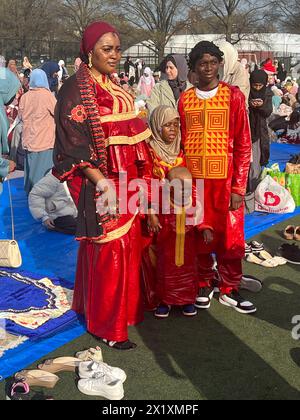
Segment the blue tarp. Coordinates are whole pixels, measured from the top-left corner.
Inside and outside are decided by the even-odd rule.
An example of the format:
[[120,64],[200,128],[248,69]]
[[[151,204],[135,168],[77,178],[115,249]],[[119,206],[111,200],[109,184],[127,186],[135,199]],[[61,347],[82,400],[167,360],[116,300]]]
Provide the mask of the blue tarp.
[[[26,196],[23,189],[23,178],[11,182],[13,198],[16,229],[16,238],[19,242],[23,259],[22,269],[43,276],[63,278],[74,283],[78,245],[72,237],[47,231],[38,223],[34,221],[29,213]],[[0,377],[5,378],[31,364],[36,360],[64,345],[85,333],[84,327],[78,319],[75,325],[49,339],[42,340],[34,343],[34,346],[30,341],[20,345],[17,349],[8,351],[0,360]],[[284,215],[275,215],[260,213],[246,216],[246,235],[248,239],[257,234],[300,213],[299,207],[294,214]],[[10,213],[8,201],[7,185],[4,185],[4,191],[0,199],[0,239],[11,238],[10,219]],[[279,162],[283,170],[290,156],[300,152],[299,146],[272,144],[272,163]]]

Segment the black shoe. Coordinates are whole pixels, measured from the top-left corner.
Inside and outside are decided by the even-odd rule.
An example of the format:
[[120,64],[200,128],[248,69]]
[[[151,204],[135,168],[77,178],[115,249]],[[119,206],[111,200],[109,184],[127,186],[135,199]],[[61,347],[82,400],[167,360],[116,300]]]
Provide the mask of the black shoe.
[[133,350],[137,348],[137,345],[129,340],[121,342],[109,341],[105,339],[101,339],[101,341],[109,347],[117,350],[124,351],[128,351]]
[[243,275],[242,280],[240,285],[240,289],[242,290],[246,290],[255,293],[257,293],[261,291],[263,287],[263,283],[260,280],[253,276],[247,275]]
[[206,288],[200,288],[198,297],[196,299],[195,307],[199,309],[209,309],[211,305],[211,302],[213,298],[214,294],[214,288],[208,287],[204,287]]
[[222,305],[226,306],[231,307],[241,314],[252,314],[256,312],[257,310],[254,305],[250,302],[245,300],[236,290],[232,290],[232,292],[227,294],[224,294],[220,296],[219,301]]
[[285,258],[288,262],[293,264],[300,265],[300,251],[299,246],[298,246],[295,244],[283,244],[279,249],[283,258]]
[[111,341],[108,340],[103,338],[98,337],[93,334],[90,335],[95,338],[98,342],[103,343],[109,347],[117,350],[126,351],[133,350],[137,348],[137,345],[129,340],[121,342]]

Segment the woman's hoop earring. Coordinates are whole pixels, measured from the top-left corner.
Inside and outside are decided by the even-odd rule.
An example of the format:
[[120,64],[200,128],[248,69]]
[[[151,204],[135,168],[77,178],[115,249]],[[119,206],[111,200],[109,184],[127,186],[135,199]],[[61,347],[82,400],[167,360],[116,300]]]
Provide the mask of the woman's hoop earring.
[[88,67],[91,69],[93,67],[92,60],[92,56],[90,55],[88,56],[89,60]]

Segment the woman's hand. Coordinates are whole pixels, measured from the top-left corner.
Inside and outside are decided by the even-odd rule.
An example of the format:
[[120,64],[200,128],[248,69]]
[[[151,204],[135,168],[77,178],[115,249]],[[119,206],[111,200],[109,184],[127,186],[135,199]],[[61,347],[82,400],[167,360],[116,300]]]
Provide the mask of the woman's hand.
[[231,200],[230,211],[236,211],[240,209],[244,201],[244,197],[240,195],[233,193],[231,195]]
[[148,217],[148,228],[149,232],[157,234],[158,233],[159,233],[162,228],[162,227],[159,220],[158,216],[154,214],[149,214]]
[[100,216],[104,216],[106,214],[110,214],[114,218],[117,216],[118,210],[116,189],[114,184],[111,180],[105,179],[101,179],[96,186],[96,190],[103,194],[96,200],[96,205],[97,211]]

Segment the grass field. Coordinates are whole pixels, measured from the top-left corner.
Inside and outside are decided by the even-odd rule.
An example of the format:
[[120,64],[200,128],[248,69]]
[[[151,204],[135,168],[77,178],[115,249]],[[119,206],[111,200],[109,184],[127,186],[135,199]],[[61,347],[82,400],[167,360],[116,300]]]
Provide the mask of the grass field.
[[[258,306],[258,312],[253,316],[245,316],[221,305],[216,300],[209,311],[204,311],[192,319],[185,319],[179,311],[173,311],[169,319],[161,321],[155,320],[152,314],[147,314],[144,323],[138,327],[130,329],[130,338],[138,344],[138,349],[132,352],[122,353],[103,347],[104,360],[111,365],[123,368],[129,376],[125,385],[125,400],[211,400],[296,399],[300,399],[300,341],[295,341],[292,337],[292,318],[300,313],[300,266],[290,264],[274,269],[268,269],[246,263],[244,273],[255,275],[264,280],[264,290],[258,295],[243,293]],[[51,394],[58,400],[72,400],[89,399],[77,391],[75,374],[65,373],[59,375],[61,379]],[[273,252],[283,243],[282,230],[289,223],[300,225],[300,216],[286,223],[274,227],[256,238],[261,241]],[[47,357],[73,356],[75,352],[98,344],[87,334],[51,354]],[[0,386],[0,398],[5,399],[4,386],[3,382]]]

